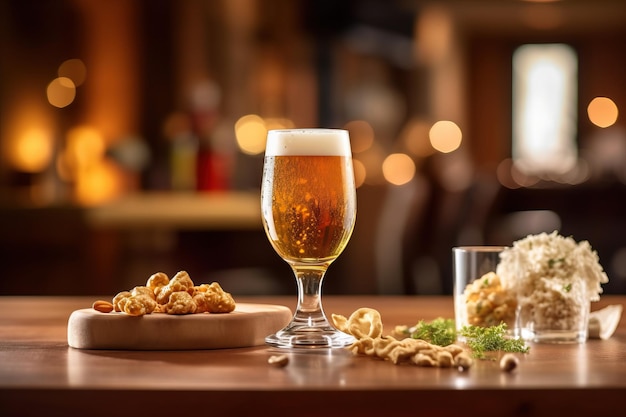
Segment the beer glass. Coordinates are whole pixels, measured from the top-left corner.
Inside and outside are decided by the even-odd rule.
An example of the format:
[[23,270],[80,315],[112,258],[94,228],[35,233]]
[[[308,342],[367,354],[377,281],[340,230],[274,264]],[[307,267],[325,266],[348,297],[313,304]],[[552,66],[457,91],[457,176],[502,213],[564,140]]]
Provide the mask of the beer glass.
[[333,129],[288,129],[268,131],[261,189],[262,220],[266,234],[274,249],[282,259],[291,266],[296,279],[298,294],[297,306],[291,322],[283,329],[265,338],[266,343],[275,347],[288,348],[343,347],[355,342],[353,337],[334,328],[325,315],[322,305],[322,283],[328,267],[342,252],[350,239],[356,219],[356,194],[349,136],[347,130]]

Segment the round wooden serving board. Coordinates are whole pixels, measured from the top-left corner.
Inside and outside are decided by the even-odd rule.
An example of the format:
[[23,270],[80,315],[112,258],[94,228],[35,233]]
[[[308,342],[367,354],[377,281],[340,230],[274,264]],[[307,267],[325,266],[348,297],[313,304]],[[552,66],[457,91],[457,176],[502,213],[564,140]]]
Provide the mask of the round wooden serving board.
[[136,317],[117,312],[102,313],[90,308],[73,311],[68,321],[68,343],[71,347],[81,349],[150,350],[180,350],[234,348],[262,345],[266,336],[283,328],[291,321],[292,313],[288,307],[277,305],[239,303],[233,312],[224,314],[213,314],[209,313],[182,315],[171,315],[160,313]]

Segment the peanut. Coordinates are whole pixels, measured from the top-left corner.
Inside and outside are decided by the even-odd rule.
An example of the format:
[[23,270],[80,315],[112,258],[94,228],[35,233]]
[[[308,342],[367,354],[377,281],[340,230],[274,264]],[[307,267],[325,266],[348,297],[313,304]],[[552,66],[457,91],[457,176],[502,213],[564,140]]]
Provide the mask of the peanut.
[[104,313],[108,313],[112,312],[114,308],[113,304],[108,301],[102,300],[98,300],[93,303],[92,308],[97,311]]
[[504,372],[511,372],[517,368],[519,362],[518,358],[514,355],[510,353],[508,353],[503,356],[502,357],[500,361],[500,369]]
[[269,364],[276,367],[285,367],[289,362],[289,358],[287,355],[281,354],[283,355],[274,355],[270,356],[268,360],[268,364]]
[[466,352],[462,352],[458,354],[457,354],[454,361],[454,365],[458,368],[458,370],[462,372],[468,370],[473,364],[473,360],[470,355],[469,356]]

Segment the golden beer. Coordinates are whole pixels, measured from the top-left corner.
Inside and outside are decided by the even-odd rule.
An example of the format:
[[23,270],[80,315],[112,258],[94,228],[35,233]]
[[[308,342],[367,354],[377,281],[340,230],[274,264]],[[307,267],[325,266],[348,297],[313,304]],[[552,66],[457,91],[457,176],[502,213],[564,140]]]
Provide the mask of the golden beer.
[[343,251],[349,240],[355,223],[356,213],[356,200],[351,162],[350,157],[329,155],[317,156],[289,155],[285,156],[267,156],[264,165],[264,180],[262,198],[262,210],[265,229],[271,243],[279,255],[289,263],[330,263]]
[[290,323],[282,329],[264,339],[267,344],[278,347],[305,347],[344,347],[354,343],[354,337],[338,330],[331,325],[323,312],[321,300],[321,289],[324,276],[330,263],[338,257],[346,246],[354,228],[356,217],[356,195],[349,137],[347,130],[329,129],[293,129],[289,130],[273,130],[268,132],[261,189],[261,206],[264,229],[274,249],[292,267],[298,287],[298,301],[294,315]]

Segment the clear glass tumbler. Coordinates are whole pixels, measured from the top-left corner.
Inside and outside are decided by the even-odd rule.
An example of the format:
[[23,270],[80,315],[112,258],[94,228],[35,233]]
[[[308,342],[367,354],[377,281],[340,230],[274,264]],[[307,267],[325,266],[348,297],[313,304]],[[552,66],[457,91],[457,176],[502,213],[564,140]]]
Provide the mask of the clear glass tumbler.
[[456,327],[458,334],[464,326],[473,325],[487,327],[500,324],[504,321],[507,325],[507,334],[513,334],[515,325],[517,302],[515,294],[504,287],[500,279],[496,274],[497,266],[500,260],[500,253],[506,248],[501,246],[463,246],[453,248],[453,290]]

